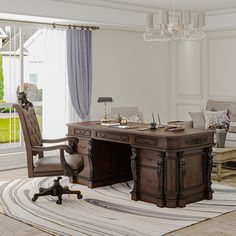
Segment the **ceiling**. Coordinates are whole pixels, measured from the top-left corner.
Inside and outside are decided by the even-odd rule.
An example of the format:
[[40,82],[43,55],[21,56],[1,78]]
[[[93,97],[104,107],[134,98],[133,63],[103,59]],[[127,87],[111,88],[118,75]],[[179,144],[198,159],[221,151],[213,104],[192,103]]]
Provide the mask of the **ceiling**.
[[[122,6],[122,8],[128,7],[130,9],[131,6],[135,7],[154,8],[158,9],[163,8],[171,8],[171,4],[172,0],[85,0],[87,1],[81,0],[53,0],[56,1],[61,1],[75,3],[81,3],[91,5],[101,6],[112,7],[116,8]],[[236,0],[175,0],[175,3],[176,9],[190,9],[196,11],[203,11],[216,10],[225,9],[236,8]]]

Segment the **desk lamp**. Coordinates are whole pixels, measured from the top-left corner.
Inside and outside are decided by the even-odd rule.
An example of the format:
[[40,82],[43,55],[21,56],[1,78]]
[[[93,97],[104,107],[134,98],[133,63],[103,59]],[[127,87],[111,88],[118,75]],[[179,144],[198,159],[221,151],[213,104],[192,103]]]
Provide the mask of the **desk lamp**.
[[105,112],[103,116],[103,120],[102,118],[101,121],[103,123],[108,123],[110,121],[107,114],[106,105],[107,102],[111,102],[113,101],[112,97],[98,97],[98,98],[97,102],[100,103],[105,103]]

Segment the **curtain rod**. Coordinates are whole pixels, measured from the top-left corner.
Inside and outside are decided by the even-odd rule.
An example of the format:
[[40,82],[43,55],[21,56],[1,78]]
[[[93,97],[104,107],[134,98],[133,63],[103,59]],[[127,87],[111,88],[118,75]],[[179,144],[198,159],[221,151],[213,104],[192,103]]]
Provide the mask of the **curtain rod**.
[[5,21],[13,23],[16,22],[14,23],[30,24],[43,25],[48,26],[52,26],[54,28],[58,27],[62,27],[75,28],[73,29],[80,28],[82,30],[97,30],[100,28],[97,26],[81,25],[72,24],[68,24],[67,26],[67,24],[55,23],[50,23],[42,22],[32,21],[16,20],[4,19],[0,19],[0,21]]

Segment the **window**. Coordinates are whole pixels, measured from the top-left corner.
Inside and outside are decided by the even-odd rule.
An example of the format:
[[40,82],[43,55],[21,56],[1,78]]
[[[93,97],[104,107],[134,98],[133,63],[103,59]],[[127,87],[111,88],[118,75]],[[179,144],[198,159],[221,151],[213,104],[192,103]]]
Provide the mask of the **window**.
[[38,85],[38,74],[36,73],[30,73],[29,78],[30,83],[35,84],[37,87]]

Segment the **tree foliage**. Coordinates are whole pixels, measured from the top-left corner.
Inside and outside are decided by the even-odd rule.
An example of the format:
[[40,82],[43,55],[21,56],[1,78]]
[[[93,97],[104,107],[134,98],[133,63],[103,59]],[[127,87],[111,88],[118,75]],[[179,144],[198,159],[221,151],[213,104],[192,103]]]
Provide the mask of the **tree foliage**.
[[3,74],[2,61],[2,56],[0,53],[0,100],[3,100],[4,94],[4,78]]

